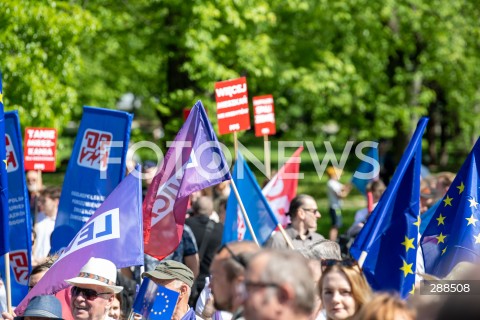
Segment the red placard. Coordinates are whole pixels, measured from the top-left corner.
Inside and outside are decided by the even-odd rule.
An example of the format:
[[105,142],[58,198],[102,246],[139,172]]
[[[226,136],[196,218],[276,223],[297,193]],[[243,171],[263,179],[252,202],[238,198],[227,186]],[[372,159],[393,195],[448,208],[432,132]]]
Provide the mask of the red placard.
[[217,106],[217,115],[219,130],[219,134],[224,134],[244,130],[248,130],[250,127],[250,123],[247,86],[246,77],[215,83],[215,91]]
[[275,135],[276,131],[273,95],[265,95],[261,96],[253,97],[254,114],[255,134],[257,137],[265,135]]
[[39,170],[47,172],[54,172],[56,169],[56,153],[57,131],[53,128],[26,128],[25,131],[24,148],[25,170]]

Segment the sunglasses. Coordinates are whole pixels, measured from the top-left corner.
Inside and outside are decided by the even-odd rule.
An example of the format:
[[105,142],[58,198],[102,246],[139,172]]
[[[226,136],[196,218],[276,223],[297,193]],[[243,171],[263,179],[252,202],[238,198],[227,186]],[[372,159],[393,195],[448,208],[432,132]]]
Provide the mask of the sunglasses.
[[225,244],[224,244],[217,250],[217,254],[221,252],[224,249],[226,249],[230,255],[232,259],[238,263],[243,267],[246,268],[247,266],[247,261],[246,261],[244,256],[242,255],[237,255]]
[[99,295],[114,294],[110,292],[99,293],[94,290],[90,289],[82,288],[75,286],[73,286],[71,290],[72,297],[73,296],[77,296],[81,294],[82,294],[85,299],[90,300],[95,300]]
[[337,265],[347,267],[353,267],[358,265],[356,261],[352,259],[339,260],[331,259],[322,259],[321,262],[322,269],[323,268],[331,267]]

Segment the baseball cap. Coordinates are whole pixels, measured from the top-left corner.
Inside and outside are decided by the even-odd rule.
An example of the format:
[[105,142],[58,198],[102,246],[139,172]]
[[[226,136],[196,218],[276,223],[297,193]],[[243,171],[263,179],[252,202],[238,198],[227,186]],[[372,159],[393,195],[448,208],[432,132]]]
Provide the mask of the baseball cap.
[[192,287],[194,279],[193,273],[187,266],[182,263],[172,260],[164,260],[159,263],[154,270],[142,273],[142,277],[154,278],[164,280],[172,280],[176,279],[181,281]]

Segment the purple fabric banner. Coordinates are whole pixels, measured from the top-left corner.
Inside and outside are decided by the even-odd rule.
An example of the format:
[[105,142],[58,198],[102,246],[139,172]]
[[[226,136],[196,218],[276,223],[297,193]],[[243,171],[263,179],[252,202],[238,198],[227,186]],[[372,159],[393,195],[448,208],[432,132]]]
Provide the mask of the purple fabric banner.
[[137,265],[143,265],[142,210],[141,180],[134,175],[130,174],[124,179],[96,211],[77,234],[56,262],[34,288],[27,295],[15,310],[17,315],[22,315],[30,299],[35,296],[55,293],[67,287],[65,280],[76,276],[82,267],[91,257],[102,258],[110,260],[119,268]]
[[144,203],[144,233],[145,253],[160,259],[164,258],[176,249],[182,236],[189,194],[217,184],[231,178],[226,160],[224,158],[222,150],[201,102],[199,100],[192,109],[186,121],[178,133],[173,143],[167,151],[160,170],[154,178],[148,190]]

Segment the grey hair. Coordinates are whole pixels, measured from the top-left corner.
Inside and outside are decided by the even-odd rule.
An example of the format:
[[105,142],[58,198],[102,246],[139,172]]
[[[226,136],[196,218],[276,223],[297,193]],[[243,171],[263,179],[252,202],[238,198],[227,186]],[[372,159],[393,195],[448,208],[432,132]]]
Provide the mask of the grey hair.
[[187,284],[184,282],[177,279],[174,279],[172,283],[175,289],[180,290],[180,289],[182,285],[186,285],[188,289],[187,288],[188,297],[190,297],[191,291],[191,287]]
[[255,256],[266,255],[268,258],[265,268],[260,276],[261,280],[267,283],[274,283],[279,285],[286,284],[290,285],[295,294],[293,305],[297,310],[305,314],[311,314],[314,308],[315,294],[315,285],[312,279],[312,275],[307,263],[306,259],[297,252],[290,250],[264,250]]
[[337,260],[342,260],[341,251],[339,244],[337,242],[325,239],[322,239],[311,244],[306,247],[295,249],[306,258],[312,260],[332,259]]

